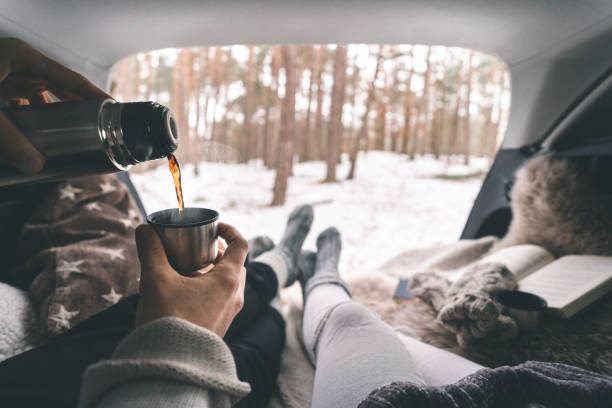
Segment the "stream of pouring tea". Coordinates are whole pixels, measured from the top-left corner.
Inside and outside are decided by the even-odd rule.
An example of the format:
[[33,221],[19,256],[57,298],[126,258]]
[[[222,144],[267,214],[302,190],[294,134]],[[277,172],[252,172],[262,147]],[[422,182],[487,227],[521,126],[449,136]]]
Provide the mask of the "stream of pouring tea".
[[175,156],[172,154],[168,156],[168,158],[170,171],[173,178],[178,202],[179,214],[181,214],[184,208],[183,196],[182,192],[181,179],[181,173],[179,165],[177,160]]

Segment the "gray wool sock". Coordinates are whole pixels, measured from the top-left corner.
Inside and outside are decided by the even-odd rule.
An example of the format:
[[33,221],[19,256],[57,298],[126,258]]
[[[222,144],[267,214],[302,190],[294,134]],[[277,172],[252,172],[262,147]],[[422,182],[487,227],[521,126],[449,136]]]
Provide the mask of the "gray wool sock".
[[277,275],[280,288],[289,286],[293,284],[297,278],[298,263],[303,243],[310,229],[313,219],[313,210],[311,205],[303,205],[294,209],[289,216],[284,234],[278,244],[271,250],[260,255],[255,261],[267,264],[274,270]]
[[304,288],[308,280],[314,275],[315,271],[317,256],[316,252],[306,250],[301,253],[299,260],[298,258],[297,278],[299,281],[302,288]]
[[[334,227],[330,227],[321,233],[317,239],[317,246],[316,261],[314,267],[314,271],[311,267],[312,275],[307,277],[306,272],[300,272],[299,277],[305,299],[313,288],[322,284],[335,284],[340,286],[351,296],[349,288],[344,281],[340,278],[338,268],[341,250],[341,236],[338,230]],[[313,260],[311,254],[303,258],[302,263],[305,266],[311,265]]]
[[249,249],[249,253],[252,258],[253,259],[266,252],[274,248],[274,241],[270,237],[266,236],[257,236],[248,240]]

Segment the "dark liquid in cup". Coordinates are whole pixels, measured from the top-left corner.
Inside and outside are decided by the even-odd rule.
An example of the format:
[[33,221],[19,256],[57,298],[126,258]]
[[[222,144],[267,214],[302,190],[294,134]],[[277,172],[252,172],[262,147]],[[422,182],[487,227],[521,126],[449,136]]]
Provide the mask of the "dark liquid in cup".
[[184,206],[181,181],[181,173],[179,164],[175,156],[172,154],[168,156],[168,158],[170,171],[172,175],[174,182],[178,203],[179,213],[182,213]]

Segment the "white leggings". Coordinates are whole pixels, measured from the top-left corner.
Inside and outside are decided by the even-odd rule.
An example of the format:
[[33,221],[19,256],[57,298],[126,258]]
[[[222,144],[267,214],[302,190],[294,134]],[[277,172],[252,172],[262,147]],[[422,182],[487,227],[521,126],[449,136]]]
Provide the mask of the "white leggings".
[[353,302],[341,286],[333,284],[322,284],[312,289],[305,302],[303,325],[304,343],[316,368],[312,404],[312,408],[354,408],[371,392],[377,388],[398,381],[430,385],[440,385],[454,382],[465,376],[478,370],[481,366],[454,354],[419,341],[408,336],[398,334],[373,313],[360,304]]

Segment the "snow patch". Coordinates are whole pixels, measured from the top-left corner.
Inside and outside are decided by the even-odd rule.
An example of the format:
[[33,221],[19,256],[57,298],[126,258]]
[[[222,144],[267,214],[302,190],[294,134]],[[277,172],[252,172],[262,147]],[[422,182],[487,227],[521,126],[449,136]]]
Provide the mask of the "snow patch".
[[[192,164],[182,167],[183,190],[186,207],[205,207],[219,211],[221,220],[237,227],[246,238],[258,235],[268,235],[276,241],[281,237],[287,216],[295,206],[304,203],[311,203],[315,209],[315,221],[304,248],[315,250],[316,235],[328,226],[335,226],[341,231],[343,239],[343,251],[340,268],[343,275],[370,271],[405,249],[453,242],[458,239],[482,182],[481,178],[439,179],[439,175],[462,176],[487,171],[489,164],[485,159],[472,159],[469,166],[446,163],[428,156],[411,161],[406,156],[388,152],[361,152],[358,161],[355,181],[344,180],[350,166],[345,156],[337,169],[338,183],[321,183],[326,173],[326,164],[322,162],[295,163],[288,185],[287,202],[283,207],[270,207],[275,171],[266,169],[258,160],[247,165],[204,162],[199,164],[200,177],[194,177]],[[152,171],[132,174],[131,177],[149,213],[178,206],[168,166],[160,166]]]

